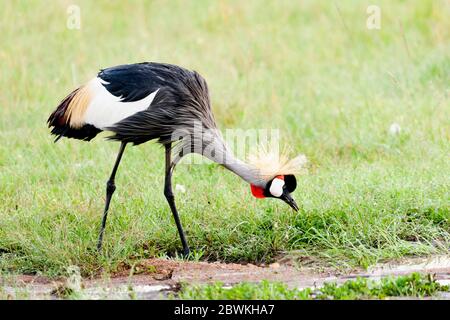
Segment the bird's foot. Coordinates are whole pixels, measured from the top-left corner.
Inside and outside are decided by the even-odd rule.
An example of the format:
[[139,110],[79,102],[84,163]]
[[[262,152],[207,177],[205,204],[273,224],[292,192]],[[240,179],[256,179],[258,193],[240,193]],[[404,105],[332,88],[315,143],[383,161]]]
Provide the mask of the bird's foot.
[[183,250],[182,254],[181,255],[183,258],[188,259],[190,255],[190,251],[189,247],[185,247]]
[[172,253],[169,253],[168,256],[173,258],[185,260],[188,260],[191,255],[190,249],[189,248],[185,248],[182,250],[178,250]]
[[191,256],[191,250],[188,248],[183,248],[183,250],[178,250],[170,252],[167,253],[167,256],[171,258],[177,259],[188,260]]

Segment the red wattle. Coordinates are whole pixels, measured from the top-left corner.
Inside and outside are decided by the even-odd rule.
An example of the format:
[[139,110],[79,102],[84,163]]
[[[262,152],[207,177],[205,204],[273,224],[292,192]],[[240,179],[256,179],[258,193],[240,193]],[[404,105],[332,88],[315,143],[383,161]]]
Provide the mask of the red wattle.
[[254,197],[259,198],[265,198],[264,193],[264,189],[260,187],[256,186],[252,184],[251,185],[251,191]]

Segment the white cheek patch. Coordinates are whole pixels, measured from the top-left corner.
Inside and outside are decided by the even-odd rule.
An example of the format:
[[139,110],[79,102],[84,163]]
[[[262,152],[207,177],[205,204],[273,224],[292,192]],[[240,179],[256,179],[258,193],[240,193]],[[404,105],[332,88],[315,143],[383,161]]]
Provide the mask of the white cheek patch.
[[272,182],[271,186],[269,190],[272,195],[276,197],[280,197],[283,193],[283,187],[285,183],[284,180],[276,178],[272,181]]

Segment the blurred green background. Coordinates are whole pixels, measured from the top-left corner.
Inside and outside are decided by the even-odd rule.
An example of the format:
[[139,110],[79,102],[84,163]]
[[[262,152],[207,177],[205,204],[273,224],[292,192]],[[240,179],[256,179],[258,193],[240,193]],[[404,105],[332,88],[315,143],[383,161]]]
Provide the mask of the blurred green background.
[[[309,261],[347,267],[358,265],[367,266],[383,259],[447,252],[450,244],[449,166],[450,3],[444,0],[428,1],[311,1],[10,1],[2,1],[0,16],[0,138],[0,268],[6,272],[61,274],[67,265],[78,264],[86,274],[115,269],[122,264],[148,257],[173,253],[181,246],[172,217],[163,195],[163,149],[151,143],[127,150],[118,175],[106,233],[104,255],[98,256],[94,250],[104,199],[104,186],[119,146],[99,138],[90,143],[64,139],[55,145],[45,123],[48,116],[66,94],[95,75],[99,69],[119,64],[147,61],[168,62],[196,70],[208,80],[213,109],[220,128],[279,128],[285,145],[290,146],[294,153],[304,153],[310,161],[309,173],[301,177],[294,196],[302,208],[297,214],[278,201],[252,199],[248,185],[217,165],[179,165],[173,182],[185,185],[189,192],[175,195],[191,247],[195,249],[194,259],[264,262],[288,255],[301,262]],[[377,4],[381,10],[381,30],[369,30],[366,25],[368,5]],[[73,3],[80,8],[81,29],[67,29],[68,9]],[[389,127],[395,123],[402,129],[399,134],[389,134]]]

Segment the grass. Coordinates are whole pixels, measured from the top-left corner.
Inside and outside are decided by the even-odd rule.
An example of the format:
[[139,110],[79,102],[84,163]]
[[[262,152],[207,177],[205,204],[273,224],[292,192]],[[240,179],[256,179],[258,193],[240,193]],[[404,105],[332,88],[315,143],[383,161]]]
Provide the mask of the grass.
[[172,298],[191,300],[302,300],[344,300],[367,299],[384,299],[392,297],[415,297],[419,298],[435,296],[438,292],[446,292],[450,291],[449,286],[441,285],[430,275],[422,275],[418,273],[413,273],[407,276],[400,276],[396,278],[390,277],[382,278],[381,281],[369,280],[365,278],[358,278],[354,280],[349,280],[341,285],[334,283],[324,283],[323,287],[317,288],[295,289],[289,289],[286,284],[275,282],[263,281],[259,283],[241,283],[231,287],[226,287],[220,282],[204,285],[184,285],[177,296],[172,295]]
[[[382,13],[381,30],[368,30],[365,23],[367,2],[354,1],[334,2],[309,0],[262,3],[257,1],[225,2],[197,1],[188,5],[181,1],[135,1],[131,2],[79,1],[82,23],[80,31],[66,28],[67,8],[73,1],[58,1],[50,5],[44,1],[5,1],[0,14],[0,27],[2,31],[0,95],[0,271],[60,276],[69,265],[78,265],[84,275],[98,274],[101,270],[113,271],[122,263],[176,252],[181,247],[172,217],[163,195],[163,149],[152,143],[127,149],[116,180],[117,190],[113,198],[105,239],[104,254],[98,255],[94,249],[104,201],[105,184],[119,146],[99,138],[90,143],[63,139],[54,145],[45,124],[48,115],[68,92],[94,75],[99,68],[142,61],[165,61],[198,70],[209,82],[215,116],[220,128],[280,128],[284,143],[296,153],[305,153],[310,161],[309,173],[300,178],[294,196],[301,209],[297,214],[279,200],[254,200],[247,184],[217,165],[178,165],[173,183],[183,184],[189,192],[176,194],[176,199],[191,247],[195,249],[195,259],[233,261],[267,262],[280,254],[314,258],[337,267],[368,266],[382,260],[414,255],[427,255],[447,252],[450,244],[449,156],[450,10],[447,1],[377,1]],[[399,135],[388,134],[391,123],[398,123],[402,129]]]

